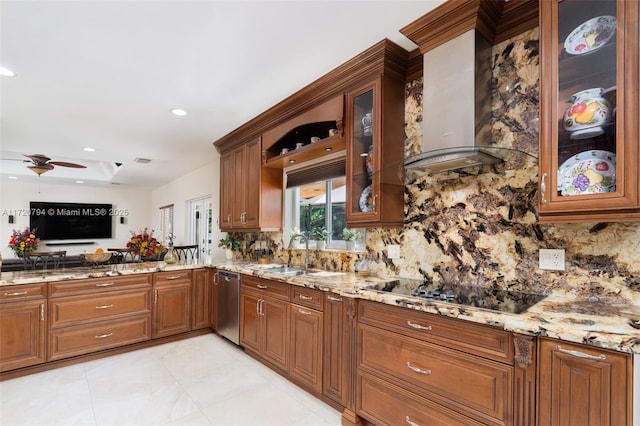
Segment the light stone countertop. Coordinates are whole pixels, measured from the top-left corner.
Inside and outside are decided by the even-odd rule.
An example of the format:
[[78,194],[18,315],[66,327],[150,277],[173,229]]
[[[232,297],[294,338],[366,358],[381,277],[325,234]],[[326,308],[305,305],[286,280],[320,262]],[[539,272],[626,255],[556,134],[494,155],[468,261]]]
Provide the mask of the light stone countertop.
[[315,271],[304,275],[290,276],[269,272],[267,269],[283,265],[214,261],[209,263],[167,265],[163,262],[149,262],[138,264],[111,265],[97,268],[87,267],[69,268],[56,271],[34,271],[4,272],[0,277],[0,287],[4,286],[78,279],[108,277],[206,267],[216,268],[285,282],[296,285],[332,292],[343,296],[373,301],[494,326],[513,332],[526,335],[543,336],[629,353],[640,354],[640,307],[632,305],[619,305],[598,300],[579,300],[575,295],[555,290],[523,313],[516,314],[418,298],[403,294],[381,291],[385,284],[399,280],[392,277],[364,277],[348,272]]

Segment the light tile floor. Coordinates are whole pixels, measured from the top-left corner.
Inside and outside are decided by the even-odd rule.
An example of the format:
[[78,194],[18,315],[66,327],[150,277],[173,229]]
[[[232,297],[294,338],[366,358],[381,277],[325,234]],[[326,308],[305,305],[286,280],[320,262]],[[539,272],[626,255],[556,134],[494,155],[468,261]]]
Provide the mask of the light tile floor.
[[296,425],[340,425],[340,413],[296,386],[261,364],[227,341],[213,334],[209,334],[167,344],[0,382],[0,426],[95,425],[99,426],[132,425],[231,425],[236,426],[271,425],[275,426]]

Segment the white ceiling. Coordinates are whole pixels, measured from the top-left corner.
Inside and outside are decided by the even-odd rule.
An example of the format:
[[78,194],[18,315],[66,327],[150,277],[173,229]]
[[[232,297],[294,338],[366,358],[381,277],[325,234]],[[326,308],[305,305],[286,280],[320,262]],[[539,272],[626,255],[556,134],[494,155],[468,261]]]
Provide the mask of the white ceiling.
[[[82,180],[89,185],[118,184],[154,188],[211,162],[216,154],[213,142],[386,37],[412,51],[416,46],[397,31],[440,4],[445,0],[397,1],[136,1],[47,1],[3,0],[0,4],[0,65],[14,70],[16,77],[0,77],[1,124],[0,158],[22,159],[24,154],[44,154],[56,161],[83,163],[87,169],[57,168],[42,175],[40,179],[58,183]],[[0,165],[4,185],[10,174],[25,182],[37,181],[37,176],[20,161],[2,161]],[[171,115],[169,111],[177,106],[189,112],[184,118]],[[134,162],[136,156],[153,160],[148,165]],[[92,154],[81,149],[88,146],[96,149]]]

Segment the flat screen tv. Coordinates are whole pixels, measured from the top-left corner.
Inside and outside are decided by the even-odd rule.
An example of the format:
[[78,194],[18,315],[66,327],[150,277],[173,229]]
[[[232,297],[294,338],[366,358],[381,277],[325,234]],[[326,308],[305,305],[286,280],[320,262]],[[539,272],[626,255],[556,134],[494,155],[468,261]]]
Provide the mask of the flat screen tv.
[[37,236],[42,240],[68,240],[91,239],[112,239],[113,218],[112,213],[112,204],[80,203],[52,202],[30,202],[30,229],[37,229]]

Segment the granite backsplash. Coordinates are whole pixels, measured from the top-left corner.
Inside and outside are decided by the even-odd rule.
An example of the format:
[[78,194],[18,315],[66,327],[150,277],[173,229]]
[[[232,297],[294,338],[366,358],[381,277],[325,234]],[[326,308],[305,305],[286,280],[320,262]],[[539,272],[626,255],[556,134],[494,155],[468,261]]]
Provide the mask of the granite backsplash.
[[[411,179],[405,187],[405,225],[398,229],[368,228],[365,252],[312,251],[312,261],[315,267],[337,270],[353,270],[356,262],[364,258],[370,261],[379,275],[443,281],[457,280],[467,283],[535,293],[546,293],[553,289],[622,304],[640,304],[640,223],[606,223],[538,225],[536,218],[538,172],[537,165],[524,165],[513,170],[502,170],[500,165],[488,171],[474,170],[458,173],[453,172]],[[493,104],[492,141],[497,146],[516,148],[538,156],[539,69],[538,30],[534,29],[495,46],[493,54],[492,100]],[[407,83],[405,117],[405,150],[407,154],[417,154],[422,138],[422,79]],[[305,253],[301,250],[284,250],[281,233],[268,233],[263,235],[249,234],[245,236],[249,242],[261,237],[269,239],[276,262],[303,264]],[[566,271],[547,271],[538,268],[538,251],[542,248],[565,248]],[[400,259],[388,259],[385,247],[389,244],[401,245]]]

